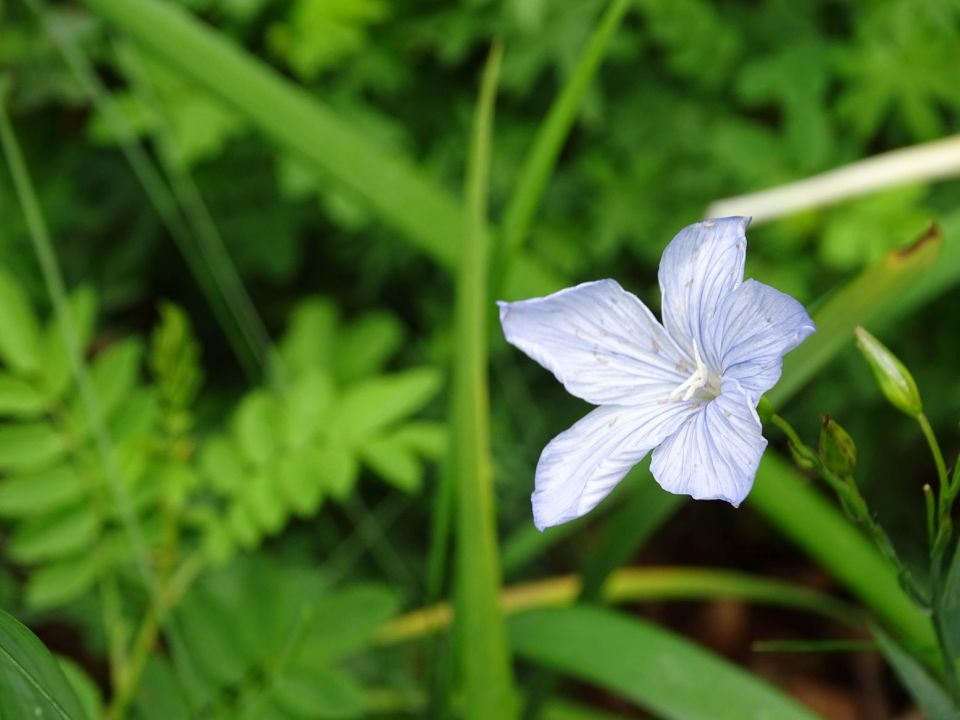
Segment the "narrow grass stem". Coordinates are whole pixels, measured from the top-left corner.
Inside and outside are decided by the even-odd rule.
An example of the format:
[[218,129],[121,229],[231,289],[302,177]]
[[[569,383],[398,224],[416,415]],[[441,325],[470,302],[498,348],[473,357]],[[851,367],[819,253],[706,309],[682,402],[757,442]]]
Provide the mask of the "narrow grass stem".
[[938,477],[940,484],[940,494],[941,500],[947,496],[947,491],[950,486],[947,470],[942,452],[936,437],[928,419],[925,414],[921,412],[916,418],[919,425],[929,446],[935,462]]

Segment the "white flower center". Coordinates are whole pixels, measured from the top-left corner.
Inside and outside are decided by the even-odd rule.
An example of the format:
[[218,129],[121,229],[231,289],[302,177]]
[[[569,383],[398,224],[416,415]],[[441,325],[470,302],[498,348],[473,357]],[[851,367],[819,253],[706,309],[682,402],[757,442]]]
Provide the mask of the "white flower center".
[[670,401],[687,401],[695,397],[699,399],[712,400],[720,394],[720,377],[709,369],[702,359],[697,343],[693,340],[693,348],[696,367],[692,374],[682,383],[674,389],[670,396]]

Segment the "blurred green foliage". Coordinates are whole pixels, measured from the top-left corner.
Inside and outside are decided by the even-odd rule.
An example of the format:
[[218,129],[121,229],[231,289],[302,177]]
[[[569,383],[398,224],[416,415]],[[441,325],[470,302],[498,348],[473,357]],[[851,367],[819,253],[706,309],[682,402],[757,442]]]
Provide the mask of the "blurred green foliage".
[[[244,115],[118,35],[79,2],[44,2],[51,27],[84,50],[129,126],[122,138],[64,63],[46,30],[24,2],[0,2],[0,71],[12,81],[8,101],[72,295],[71,311],[109,432],[110,448],[160,586],[174,586],[190,571],[170,610],[131,576],[135,553],[108,487],[93,427],[42,284],[11,185],[0,180],[0,602],[38,626],[65,619],[81,630],[73,655],[109,656],[116,641],[101,626],[105,612],[122,644],[133,640],[128,618],[152,611],[166,651],[143,659],[143,677],[127,699],[139,717],[297,717],[419,716],[425,672],[401,657],[387,667],[360,650],[400,603],[431,600],[423,586],[439,460],[447,449],[443,371],[452,355],[452,278],[381,220],[360,194],[264,139]],[[547,283],[615,276],[649,302],[664,243],[712,200],[805,177],[881,151],[940,137],[960,127],[960,4],[951,0],[635,1],[607,49],[602,67],[586,93],[525,245],[543,273],[522,278],[509,292],[542,291]],[[464,0],[452,3],[364,0],[170,0],[317,96],[354,129],[459,197],[478,72],[492,39],[505,43],[491,162],[490,213],[497,219],[512,196],[527,151],[607,4],[604,0]],[[956,218],[960,183],[904,186],[752,229],[749,273],[811,304],[859,269],[918,235],[932,218]],[[118,148],[133,140],[193,179],[237,272],[276,342],[260,382],[250,388],[198,284]],[[928,460],[915,434],[892,413],[875,422],[881,397],[852,352],[845,352],[793,407],[810,430],[824,411],[835,415],[856,440],[862,485],[910,556],[923,513],[914,492]],[[494,470],[501,530],[515,537],[528,526],[533,467],[542,444],[584,411],[539,370],[506,354],[499,340],[491,348]],[[955,431],[960,394],[955,298],[942,298],[903,328],[893,348],[916,373],[932,423]],[[589,536],[529,562],[526,573],[567,569],[593,547]],[[86,708],[100,707],[89,666],[64,668]],[[889,451],[893,450],[904,480],[891,480]]]

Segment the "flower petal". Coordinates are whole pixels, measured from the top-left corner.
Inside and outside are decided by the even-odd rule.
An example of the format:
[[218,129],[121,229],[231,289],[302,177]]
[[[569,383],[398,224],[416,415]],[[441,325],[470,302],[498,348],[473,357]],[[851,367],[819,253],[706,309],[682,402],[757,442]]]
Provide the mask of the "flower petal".
[[689,416],[680,428],[654,451],[650,469],[660,486],[672,493],[689,495],[695,499],[723,499],[737,507],[750,491],[760,459],[767,443],[761,434],[761,424],[755,410],[755,401],[744,392],[736,380],[724,379],[719,397],[704,405],[701,411]]
[[654,402],[636,406],[604,406],[597,408],[550,442],[542,453],[536,469],[536,486],[532,498],[534,521],[539,530],[571,520],[588,512],[607,496],[631,468],[651,450],[677,429],[684,419],[698,408],[698,403]]
[[617,282],[608,279],[581,284],[544,297],[509,303],[499,302],[501,323],[507,340],[554,374],[571,394],[595,404],[630,405],[667,397],[687,376],[676,367],[686,367],[682,353],[653,315],[637,297],[623,289]]
[[798,345],[817,329],[802,305],[791,297],[771,287],[751,279],[744,282],[724,298],[717,311],[705,352],[707,359],[723,376],[737,379],[746,392],[756,399],[776,384],[780,376],[783,356]]
[[746,246],[745,230],[750,217],[731,217],[703,221],[686,227],[677,234],[664,251],[658,274],[662,295],[662,314],[664,327],[692,358],[694,341],[703,349],[702,335],[710,327],[715,312],[723,297],[739,285],[743,277]]

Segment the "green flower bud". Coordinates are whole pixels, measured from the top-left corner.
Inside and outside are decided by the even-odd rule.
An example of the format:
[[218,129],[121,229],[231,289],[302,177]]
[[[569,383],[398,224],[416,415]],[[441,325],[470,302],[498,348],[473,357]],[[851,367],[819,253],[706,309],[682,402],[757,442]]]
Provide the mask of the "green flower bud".
[[886,398],[897,408],[908,415],[915,418],[922,413],[922,405],[920,395],[915,382],[910,372],[888,348],[881,343],[871,334],[860,326],[855,331],[857,347],[870,366]]
[[856,468],[857,453],[855,443],[847,432],[837,423],[828,416],[824,416],[820,434],[818,451],[821,459],[826,467],[841,478],[851,476]]

